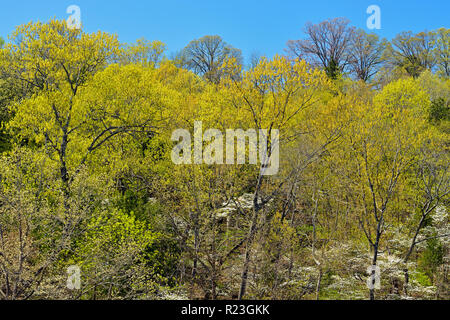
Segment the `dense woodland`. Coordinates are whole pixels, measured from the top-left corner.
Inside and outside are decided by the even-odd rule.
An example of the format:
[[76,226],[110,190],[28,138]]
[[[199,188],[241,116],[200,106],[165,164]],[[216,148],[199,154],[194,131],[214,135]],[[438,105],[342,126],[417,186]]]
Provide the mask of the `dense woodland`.
[[[401,33],[389,41],[356,29],[342,17],[304,26],[299,39],[287,42],[285,52],[272,58],[254,55],[246,61],[239,50],[215,35],[194,40],[176,54],[168,54],[164,43],[142,39],[132,44],[120,43],[117,36],[102,32],[91,33],[69,28],[64,21],[33,22],[17,27],[8,41],[0,41],[0,287],[0,299],[449,299],[450,228],[449,223],[450,29]],[[261,164],[223,164],[175,165],[171,159],[173,131],[181,127],[193,131],[195,121],[202,121],[204,129],[278,129],[280,133],[280,169],[277,175],[263,176]],[[75,265],[81,268],[81,290],[67,289],[67,268]],[[373,265],[380,268],[380,288],[368,289],[368,268]]]

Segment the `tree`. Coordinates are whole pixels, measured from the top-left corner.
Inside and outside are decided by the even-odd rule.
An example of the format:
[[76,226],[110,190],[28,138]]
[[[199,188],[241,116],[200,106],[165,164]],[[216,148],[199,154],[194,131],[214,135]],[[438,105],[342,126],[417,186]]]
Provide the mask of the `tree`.
[[[245,71],[240,57],[219,37],[207,37],[194,41],[171,61],[165,58],[163,43],[142,39],[131,45],[120,44],[115,36],[100,32],[92,34],[68,28],[65,22],[32,23],[18,27],[0,53],[0,227],[0,299],[151,299],[155,298],[228,299],[350,299],[449,298],[447,278],[450,255],[448,149],[450,81],[446,74],[446,32],[413,36],[402,48],[412,56],[411,60],[392,44],[381,59],[384,43],[376,36],[350,27],[341,18],[310,26],[311,37],[299,43],[318,51],[296,52],[306,59],[277,56],[271,59],[254,55]],[[194,141],[194,164],[176,164],[173,131],[184,127],[197,138],[202,130],[202,151]],[[81,290],[67,290],[67,270],[75,265],[81,268]],[[381,290],[367,289],[367,267],[381,270]],[[189,61],[188,48],[199,55]],[[368,84],[376,73],[381,83]]]
[[446,121],[450,120],[450,102],[445,100],[444,98],[440,97],[440,98],[433,100],[430,109],[429,116],[429,120],[433,122],[438,123],[443,120]]
[[441,28],[436,31],[436,36],[434,46],[434,57],[439,68],[440,73],[450,78],[450,29]]
[[[238,299],[243,299],[246,294],[249,270],[253,247],[261,214],[267,209],[267,205],[281,190],[292,177],[297,177],[303,168],[324,151],[325,147],[336,139],[336,130],[331,134],[325,143],[309,154],[305,162],[295,166],[285,174],[285,178],[274,183],[271,187],[264,174],[268,163],[274,159],[273,149],[279,148],[281,142],[293,141],[302,131],[302,124],[300,120],[304,111],[320,102],[321,97],[320,90],[326,91],[330,84],[322,71],[313,69],[304,61],[297,59],[293,62],[285,57],[276,56],[272,61],[263,57],[255,68],[243,73],[242,79],[237,80],[232,77],[224,84],[232,93],[232,105],[239,110],[238,114],[242,114],[248,126],[261,130],[267,130],[268,148],[267,160],[260,159],[258,174],[252,190],[252,212],[245,242],[245,253]],[[279,136],[272,136],[273,130],[280,130]]]
[[3,49],[1,44],[0,47],[0,153],[8,150],[11,148],[12,140],[12,136],[6,131],[7,124],[13,115],[12,105],[17,102],[30,96],[34,91],[30,84],[19,81],[12,77],[10,68],[11,56],[7,48]]
[[141,64],[145,66],[149,66],[150,65],[154,67],[158,65],[161,61],[166,48],[165,44],[159,41],[154,41],[152,42],[143,38],[138,40],[133,44],[126,45],[123,53],[120,60],[124,64],[134,63],[137,64]]
[[14,58],[14,73],[24,64],[26,72],[18,72],[13,74],[17,79],[31,84],[40,90],[36,95],[16,105],[15,114],[9,125],[12,130],[17,130],[19,136],[46,148],[49,158],[59,163],[61,183],[67,192],[71,182],[92,154],[115,137],[126,134],[148,134],[156,131],[157,122],[166,116],[171,108],[165,108],[165,112],[159,112],[158,108],[162,107],[164,91],[160,82],[155,79],[158,75],[155,71],[132,65],[122,67],[115,65],[105,69],[108,62],[118,54],[118,43],[114,37],[106,34],[85,34],[80,31],[68,29],[64,23],[53,21],[48,24],[35,24],[19,27],[15,34],[23,39],[19,45],[11,48]]
[[220,36],[211,36],[209,35],[192,41],[183,49],[182,53],[183,59],[186,63],[187,68],[204,77],[210,82],[217,83],[222,78],[222,73],[220,68],[225,60],[228,58],[234,58],[240,64],[242,64],[242,58],[241,51],[224,42]]
[[287,44],[288,48],[287,50],[290,55],[301,59],[305,59],[313,65],[331,71],[327,74],[334,78],[337,69],[342,74],[350,61],[349,50],[354,32],[354,28],[349,26],[349,21],[343,18],[335,18],[316,24],[308,23],[304,29],[308,39],[300,40],[290,40]]
[[115,37],[103,33],[91,34],[85,34],[80,30],[68,28],[65,22],[53,20],[46,24],[39,23],[23,25],[18,27],[11,38],[16,39],[15,43],[8,44],[7,48],[8,52],[6,62],[10,64],[10,78],[30,85],[35,95],[16,106],[15,117],[8,125],[21,131],[20,138],[31,138],[37,143],[45,144],[49,149],[51,156],[56,155],[60,166],[60,178],[67,193],[71,179],[68,167],[68,147],[71,136],[79,127],[73,123],[75,99],[80,90],[91,78],[95,73],[103,69],[106,65],[118,52],[118,43]]
[[351,44],[349,51],[350,58],[349,59],[349,66],[351,71],[355,74],[356,78],[365,82],[366,82],[377,73],[379,67],[382,62],[382,54],[384,50],[384,44],[380,42],[379,37],[375,34],[368,34],[361,30],[357,30],[352,37]]
[[9,109],[9,105],[14,99],[16,95],[12,87],[11,82],[6,81],[0,77],[0,153],[4,152],[10,148],[10,137],[5,129],[8,122],[11,117],[11,114]]
[[432,32],[421,32],[415,35],[411,31],[407,32],[403,32],[397,35],[392,41],[387,52],[387,59],[390,59],[391,63],[395,66],[403,68],[407,71],[410,76],[417,77],[419,76],[421,72],[427,69],[432,70],[436,63],[433,53],[435,38],[435,34]]
[[[98,177],[106,163],[113,163],[119,156],[118,145],[129,145],[132,140],[145,141],[155,135],[162,121],[168,119],[173,108],[168,106],[177,95],[175,91],[168,92],[162,82],[167,80],[160,71],[137,64],[121,65],[109,65],[120,53],[118,43],[114,37],[103,33],[86,34],[81,31],[68,29],[64,22],[52,21],[47,24],[30,24],[19,27],[14,34],[20,41],[8,46],[3,62],[8,64],[8,79],[30,85],[33,94],[17,101],[13,106],[13,116],[8,124],[9,132],[14,135],[16,143],[29,149],[38,162],[44,166],[35,172],[43,179],[41,191],[33,193],[37,199],[25,199],[22,195],[17,196],[7,189],[1,195],[0,211],[9,213],[5,217],[7,223],[0,222],[0,226],[10,234],[22,233],[21,243],[36,243],[34,229],[53,235],[47,241],[55,241],[46,248],[25,247],[18,242],[10,244],[22,265],[30,251],[43,254],[42,263],[35,263],[30,267],[29,286],[13,295],[23,297],[32,296],[43,280],[52,280],[48,274],[55,271],[62,253],[68,253],[74,244],[73,233],[84,235],[77,229],[94,211],[98,213],[98,195],[103,193],[106,199],[108,182],[104,181],[99,185],[87,187],[92,193],[81,193],[78,187],[80,180],[87,181],[85,174],[87,166],[92,177]],[[124,241],[124,246],[131,245],[123,251],[130,252],[135,240],[131,237]],[[37,212],[44,215],[43,226],[36,222]],[[15,215],[23,221],[23,225],[15,225],[7,219],[16,220]],[[17,268],[22,269],[20,265],[8,267],[7,276]],[[19,291],[24,280],[20,274],[17,287]],[[131,224],[141,229],[141,224],[132,219]],[[35,184],[30,182],[16,192]],[[19,172],[28,165],[19,164]],[[83,243],[82,246],[92,246],[96,243]],[[16,201],[4,204],[8,198]],[[118,267],[123,262],[114,260]],[[107,218],[112,210],[104,213]],[[121,255],[120,249],[114,254]],[[2,182],[7,181],[3,175]],[[29,181],[23,178],[18,180]]]
[[250,55],[250,59],[249,68],[251,69],[257,66],[262,58],[262,56],[257,52],[252,52],[251,57]]
[[[46,164],[42,153],[24,148],[15,148],[13,152],[9,155],[4,154],[0,159],[1,177],[0,186],[0,298],[8,300],[13,299],[30,299],[40,294],[44,296],[49,294],[51,298],[67,298],[66,292],[62,289],[55,288],[54,284],[46,287],[45,283],[53,283],[66,271],[60,269],[59,261],[73,248],[73,243],[80,232],[80,228],[92,212],[97,204],[95,200],[96,194],[95,188],[99,183],[98,177],[87,174],[84,169],[72,184],[72,191],[78,196],[70,198],[70,208],[66,206],[66,195],[59,189],[60,181],[54,173],[53,167]],[[54,295],[45,289],[56,290]],[[59,280],[59,284],[64,287],[64,282]]]
[[450,191],[450,183],[448,171],[448,152],[439,150],[445,150],[445,145],[436,144],[425,146],[417,165],[416,171],[417,175],[415,179],[418,197],[418,222],[414,221],[411,225],[414,225],[409,247],[403,261],[405,265],[404,271],[405,275],[404,292],[408,296],[409,274],[408,263],[414,251],[419,244],[425,241],[436,241],[436,239],[443,237],[450,237],[450,234],[439,234],[420,239],[421,234],[424,233],[424,229],[430,224],[431,217],[437,210],[442,209]]
[[[372,266],[376,266],[381,249],[383,236],[386,232],[394,216],[395,210],[401,210],[401,202],[394,202],[394,198],[399,196],[398,191],[405,182],[408,172],[416,163],[420,147],[429,136],[427,128],[426,117],[423,107],[429,105],[429,98],[425,91],[419,87],[418,83],[412,79],[406,79],[389,84],[374,98],[372,112],[367,114],[371,124],[370,128],[358,129],[363,134],[352,143],[355,159],[360,159],[357,165],[357,174],[361,188],[362,212],[359,222],[364,234],[372,249]],[[370,287],[370,300],[375,299],[375,289]],[[355,131],[354,136],[358,137]]]
[[109,208],[102,212],[97,212],[86,224],[87,231],[81,237],[76,240],[76,252],[69,262],[80,267],[83,273],[83,282],[81,290],[76,293],[78,298],[103,299],[115,299],[119,298],[132,299],[148,299],[155,296],[157,291],[162,289],[158,284],[164,282],[157,269],[164,261],[157,261],[157,251],[147,250],[158,241],[159,234],[151,230],[147,224],[139,220],[132,214],[128,214]]

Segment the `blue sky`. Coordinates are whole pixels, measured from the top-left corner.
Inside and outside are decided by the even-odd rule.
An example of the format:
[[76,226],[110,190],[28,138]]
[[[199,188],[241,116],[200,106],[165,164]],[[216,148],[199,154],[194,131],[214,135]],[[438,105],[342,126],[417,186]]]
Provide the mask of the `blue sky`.
[[159,1],[151,0],[69,0],[18,0],[14,1],[2,1],[0,9],[0,36],[6,38],[16,26],[34,20],[46,21],[52,18],[67,19],[66,9],[70,5],[79,5],[84,29],[89,32],[100,30],[117,34],[122,42],[132,42],[139,38],[144,37],[150,40],[161,40],[167,44],[170,53],[182,48],[191,40],[209,34],[217,34],[223,37],[225,41],[242,50],[245,58],[249,57],[252,52],[262,55],[272,56],[277,53],[283,53],[287,40],[303,38],[303,27],[307,21],[316,22],[335,17],[347,17],[354,26],[366,29],[367,7],[374,4],[381,7],[382,30],[375,30],[380,36],[390,38],[402,31],[411,30],[415,32],[449,26],[450,0],[444,0],[277,0],[163,0]]

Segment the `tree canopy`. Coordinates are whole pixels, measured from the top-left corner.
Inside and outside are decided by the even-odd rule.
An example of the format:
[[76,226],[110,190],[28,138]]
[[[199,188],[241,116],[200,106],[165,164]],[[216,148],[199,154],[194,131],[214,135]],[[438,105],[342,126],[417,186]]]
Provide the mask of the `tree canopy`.
[[[449,217],[449,168],[450,97],[448,29],[417,33],[403,32],[390,41],[352,27],[347,20],[340,18],[306,26],[306,38],[288,42],[288,55],[254,56],[249,67],[245,68],[241,51],[226,43],[220,36],[208,36],[192,41],[177,55],[168,58],[164,42],[142,38],[135,43],[121,43],[116,35],[100,31],[92,33],[68,27],[65,21],[31,22],[17,27],[0,51],[0,299],[275,299],[449,299],[448,269],[450,256]],[[178,164],[171,159],[178,142],[172,139],[178,129],[188,134],[184,145],[195,150],[182,155],[194,161]],[[81,271],[80,290],[67,288],[67,272],[75,267]],[[252,138],[267,148],[256,154]],[[266,174],[275,159],[278,167],[270,174]],[[201,148],[190,136],[201,136]],[[380,271],[380,287],[372,276]]]

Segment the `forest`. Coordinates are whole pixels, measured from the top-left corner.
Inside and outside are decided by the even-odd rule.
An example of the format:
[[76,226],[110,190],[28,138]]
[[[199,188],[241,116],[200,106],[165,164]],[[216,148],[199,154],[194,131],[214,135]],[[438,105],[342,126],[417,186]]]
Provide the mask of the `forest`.
[[[100,31],[92,33],[68,26],[66,21],[30,22],[17,27],[7,40],[0,40],[0,300],[401,300],[450,300],[449,148],[450,116],[450,28],[415,33],[406,31],[389,40],[353,27],[344,17],[303,25],[303,34],[287,43],[283,53],[270,57],[254,55],[245,61],[242,52],[215,34],[193,40],[177,53],[169,54],[164,42],[142,38],[134,43],[121,43],[116,35]],[[251,159],[251,146],[243,150],[249,161],[174,163],[174,130],[183,129],[194,135],[195,124],[201,121],[204,130],[278,130],[279,168],[275,175],[264,175],[265,161]],[[79,285],[70,285],[72,270],[79,270]]]

